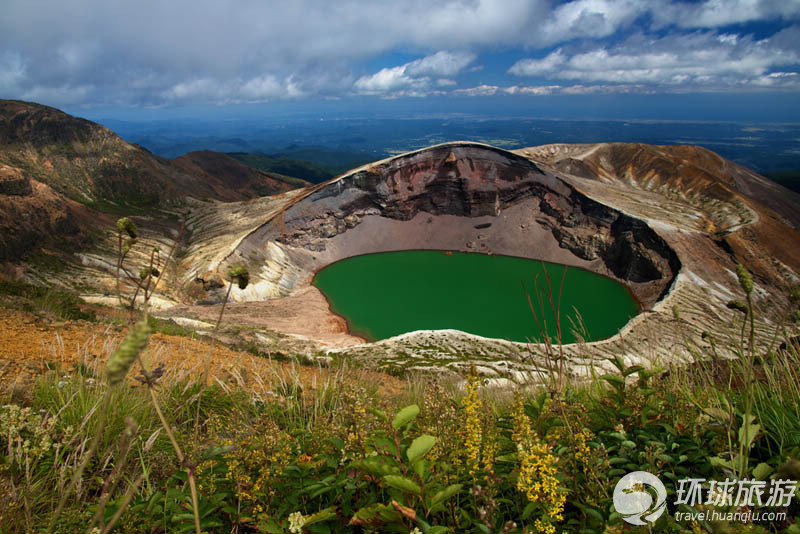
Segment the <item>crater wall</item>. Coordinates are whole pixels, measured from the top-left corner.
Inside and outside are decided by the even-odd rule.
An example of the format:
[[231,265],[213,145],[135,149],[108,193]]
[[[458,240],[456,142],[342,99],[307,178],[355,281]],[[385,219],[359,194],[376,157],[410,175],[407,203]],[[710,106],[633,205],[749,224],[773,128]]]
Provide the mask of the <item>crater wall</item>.
[[591,270],[625,283],[645,308],[653,305],[667,291],[681,267],[677,255],[659,235],[644,222],[585,196],[566,182],[527,159],[493,147],[471,143],[451,143],[414,152],[365,166],[316,188],[249,234],[221,264],[220,269],[241,262],[248,263],[255,282],[244,292],[234,288],[232,298],[240,302],[286,296],[307,287],[316,271],[335,261],[360,254],[409,249],[442,249],[509,255],[555,262]]

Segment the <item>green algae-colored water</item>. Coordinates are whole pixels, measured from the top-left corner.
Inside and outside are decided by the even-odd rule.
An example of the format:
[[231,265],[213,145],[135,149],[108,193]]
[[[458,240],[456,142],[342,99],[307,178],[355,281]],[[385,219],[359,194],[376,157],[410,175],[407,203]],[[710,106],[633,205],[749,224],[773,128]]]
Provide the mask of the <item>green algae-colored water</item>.
[[[372,254],[349,258],[330,265],[318,272],[313,282],[327,298],[334,312],[347,319],[351,332],[371,340],[379,340],[415,330],[455,329],[486,337],[517,341],[542,340],[541,331],[528,303],[526,288],[543,328],[545,323],[550,336],[556,338],[555,320],[549,304],[545,271],[550,275],[555,305],[565,266],[515,257],[425,250],[414,250]],[[564,344],[574,342],[573,323],[578,324],[576,309],[582,319],[584,338],[588,340],[602,339],[616,334],[638,311],[637,303],[624,286],[608,278],[576,268],[567,268],[562,291],[560,313]],[[537,294],[537,287],[543,298],[544,315]]]

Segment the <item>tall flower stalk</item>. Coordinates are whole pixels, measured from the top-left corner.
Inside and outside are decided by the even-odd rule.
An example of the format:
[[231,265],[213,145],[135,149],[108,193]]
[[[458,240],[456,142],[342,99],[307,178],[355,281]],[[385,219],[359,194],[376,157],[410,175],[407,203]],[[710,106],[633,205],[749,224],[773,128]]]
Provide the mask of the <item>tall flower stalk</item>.
[[[752,275],[743,265],[737,264],[737,275],[739,283],[746,296],[746,308],[745,325],[749,319],[750,329],[747,350],[744,359],[744,411],[742,425],[742,431],[739,438],[739,460],[736,464],[736,474],[739,479],[746,478],[748,471],[750,448],[756,428],[753,424],[753,393],[752,384],[754,372],[755,356],[755,346],[754,311],[752,297],[754,286]],[[744,340],[742,335],[742,351],[744,354]],[[743,324],[743,333],[745,327]]]

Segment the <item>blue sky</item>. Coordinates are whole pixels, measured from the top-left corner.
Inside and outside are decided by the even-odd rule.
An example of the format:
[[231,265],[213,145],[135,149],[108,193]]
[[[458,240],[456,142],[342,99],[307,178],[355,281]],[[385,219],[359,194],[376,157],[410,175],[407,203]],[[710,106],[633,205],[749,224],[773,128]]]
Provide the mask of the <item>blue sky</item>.
[[702,108],[703,102],[737,116],[764,107],[764,119],[800,119],[800,0],[573,0],[554,2],[543,0],[294,0],[288,3],[259,0],[161,0],[118,1],[98,0],[4,0],[0,22],[0,97],[37,101],[86,115],[150,116],[155,112],[166,115],[193,110],[211,110],[332,108],[341,109],[392,109],[402,102],[406,108],[545,110],[555,101],[567,111],[571,100],[579,110],[595,102],[637,103],[644,116],[649,106],[665,118],[685,106]]

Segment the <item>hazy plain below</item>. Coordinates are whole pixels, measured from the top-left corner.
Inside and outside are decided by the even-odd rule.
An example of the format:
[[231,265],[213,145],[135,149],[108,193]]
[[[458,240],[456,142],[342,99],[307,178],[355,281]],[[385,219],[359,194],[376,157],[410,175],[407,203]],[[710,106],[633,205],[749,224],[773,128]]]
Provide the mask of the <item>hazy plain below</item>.
[[135,120],[103,119],[99,121],[130,141],[164,157],[176,157],[190,151],[207,149],[223,152],[257,153],[310,162],[334,175],[366,162],[452,140],[467,140],[481,142],[508,149],[555,143],[636,142],[652,144],[689,144],[703,146],[731,160],[768,176],[795,190],[800,190],[800,123],[700,121],[616,120],[570,120],[504,117],[476,114],[407,114],[402,116],[356,115],[323,113],[301,115],[269,116],[264,118]]

